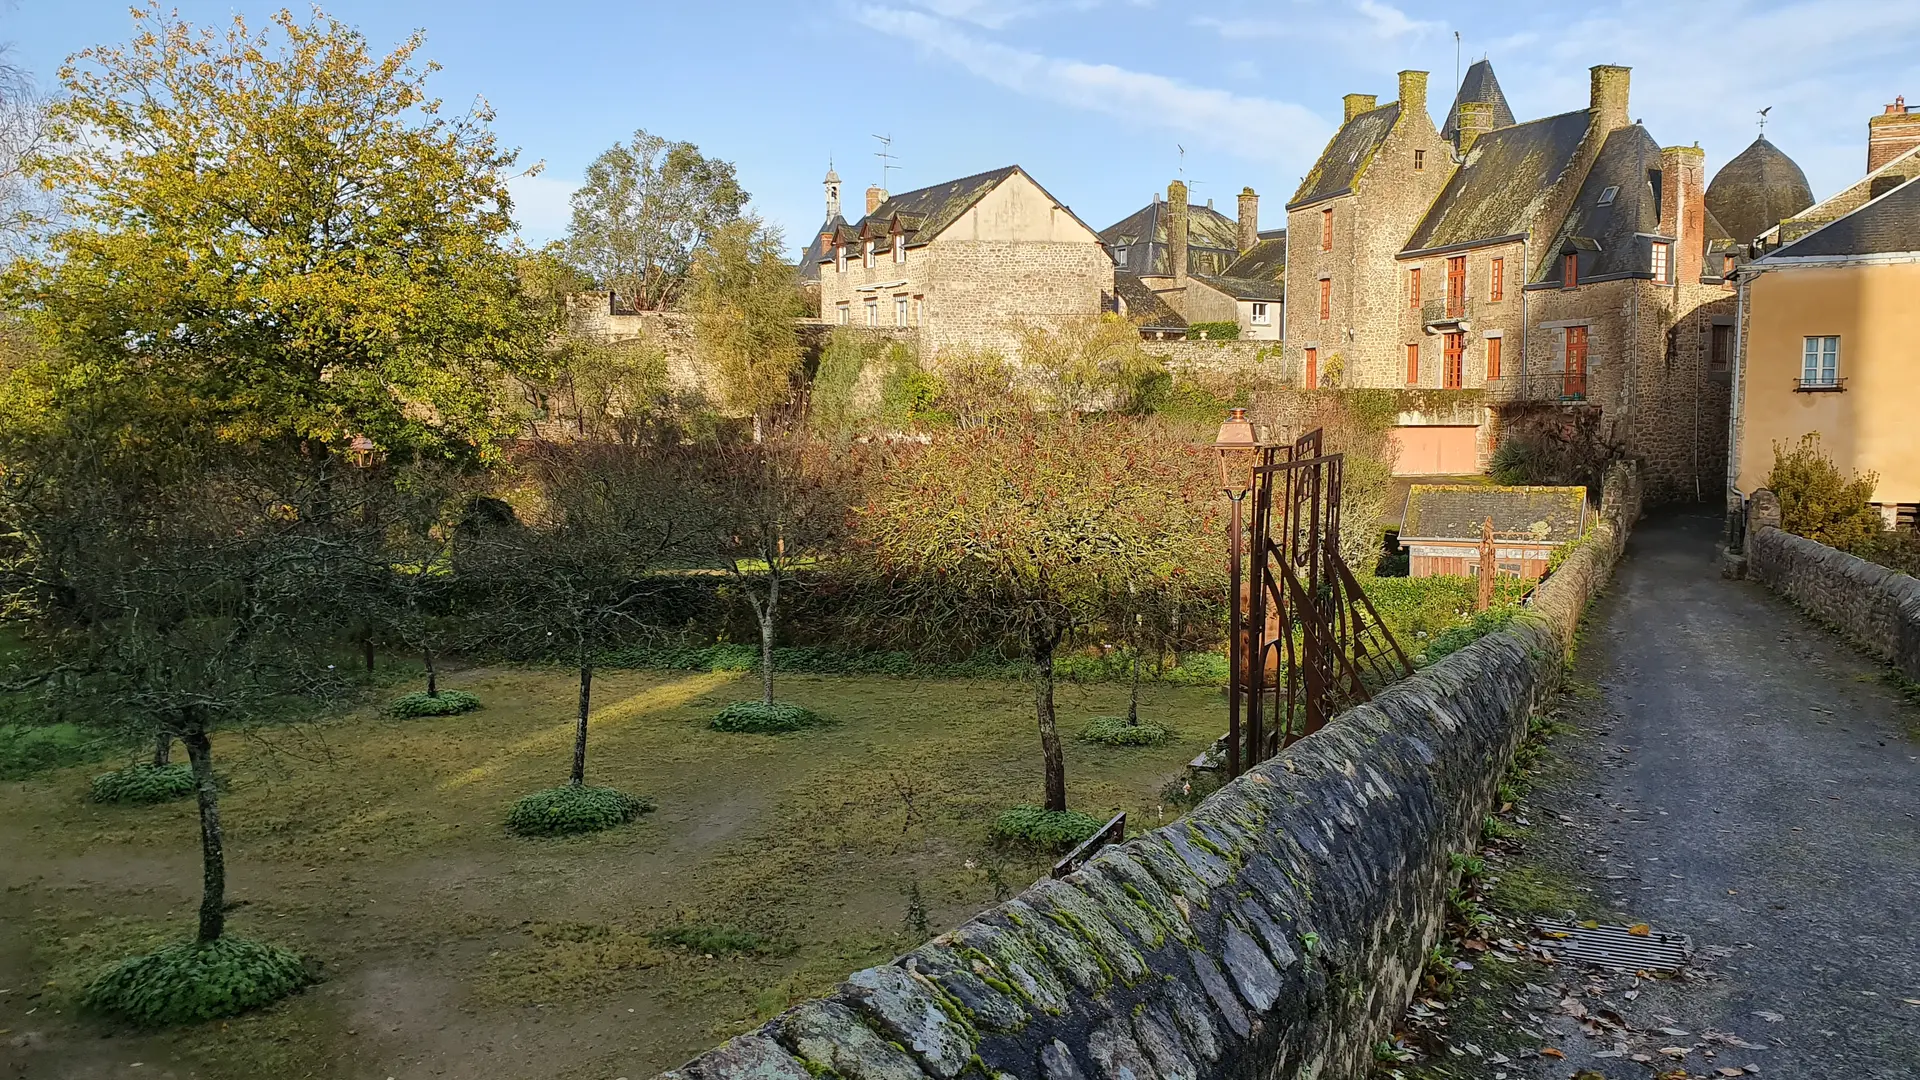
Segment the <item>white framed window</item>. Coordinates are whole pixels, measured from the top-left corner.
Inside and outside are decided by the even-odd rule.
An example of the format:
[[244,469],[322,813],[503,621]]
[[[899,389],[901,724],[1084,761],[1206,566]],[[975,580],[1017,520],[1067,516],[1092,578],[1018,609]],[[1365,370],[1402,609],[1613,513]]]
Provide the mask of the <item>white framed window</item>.
[[837,305],[837,321],[839,325],[850,325],[850,307],[848,303],[842,302]]
[[906,247],[904,235],[896,234],[893,239],[893,261],[897,264],[904,264],[906,260]]
[[1654,242],[1651,246],[1651,268],[1654,282],[1661,284],[1670,283],[1670,244],[1663,242]]
[[1838,360],[1840,341],[1839,336],[1808,336],[1804,337],[1802,387],[1835,387],[1839,385]]
[[848,255],[846,245],[843,243],[836,247],[836,268],[838,273],[844,274],[847,269]]
[[908,297],[896,297],[894,302],[896,327],[907,327],[909,323],[909,316],[910,310]]
[[866,325],[870,327],[879,327],[879,305],[877,299],[870,299],[865,302],[866,316]]
[[862,257],[864,267],[871,270],[874,266],[874,241],[870,238],[863,241]]
[[1116,264],[1119,268],[1124,269],[1128,268],[1128,258],[1129,250],[1126,246],[1115,247],[1114,255]]
[[1251,322],[1255,325],[1270,325],[1269,305],[1264,302],[1252,302],[1251,307]]

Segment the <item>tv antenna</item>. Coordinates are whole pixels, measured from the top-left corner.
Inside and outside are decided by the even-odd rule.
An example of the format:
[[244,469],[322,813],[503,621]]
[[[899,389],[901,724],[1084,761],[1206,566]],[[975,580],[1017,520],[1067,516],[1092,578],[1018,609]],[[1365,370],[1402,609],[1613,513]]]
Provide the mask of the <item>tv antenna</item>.
[[1767,123],[1769,115],[1772,105],[1758,110],[1759,119],[1758,123],[1760,134],[1764,137],[1764,130]]
[[880,142],[881,149],[873,155],[880,159],[882,163],[882,181],[881,186],[883,190],[890,190],[889,175],[890,170],[899,167],[892,162],[898,161],[896,157],[889,152],[892,140],[890,135],[875,135],[871,136]]
[[1178,153],[1178,164],[1177,171],[1179,176],[1184,180],[1185,176],[1184,164],[1185,152],[1183,145],[1176,143],[1176,149]]

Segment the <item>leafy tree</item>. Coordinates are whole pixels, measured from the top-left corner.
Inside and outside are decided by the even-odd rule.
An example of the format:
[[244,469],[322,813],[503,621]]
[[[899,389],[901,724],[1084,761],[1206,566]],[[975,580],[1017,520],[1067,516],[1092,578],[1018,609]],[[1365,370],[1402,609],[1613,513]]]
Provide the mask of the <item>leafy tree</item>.
[[69,385],[148,381],[231,442],[277,440],[336,450],[363,436],[386,452],[483,455],[500,428],[493,395],[498,373],[529,358],[539,335],[518,295],[513,263],[499,245],[513,226],[506,179],[516,155],[496,146],[486,105],[449,117],[425,87],[434,66],[413,61],[424,39],[417,33],[384,57],[372,53],[364,36],[318,11],[304,24],[283,10],[258,33],[237,16],[224,32],[196,28],[154,5],[135,9],[132,41],[80,52],[59,71],[64,91],[49,108],[49,150],[29,157],[29,174],[56,194],[61,211],[40,252],[16,266],[12,281],[31,318],[70,359]]
[[46,103],[25,71],[4,59],[5,50],[0,49],[0,246],[10,251],[19,250],[38,208],[36,193],[26,173],[26,162],[44,148]]
[[1774,443],[1774,461],[1766,484],[1780,499],[1783,530],[1844,550],[1867,545],[1884,530],[1884,519],[1870,504],[1879,478],[1871,471],[1846,477],[1823,449],[1819,433],[1807,433],[1793,447]]
[[678,301],[698,249],[726,225],[736,220],[749,197],[738,185],[732,163],[703,156],[691,142],[673,142],[639,129],[629,142],[608,148],[588,166],[582,186],[574,193],[567,248],[575,263],[600,283],[640,309],[665,309]]
[[695,259],[686,304],[694,319],[694,343],[697,359],[718,376],[722,400],[730,407],[753,417],[756,432],[762,431],[773,410],[793,397],[794,381],[800,373],[802,357],[794,322],[801,313],[792,267],[786,262],[781,234],[750,217],[728,223],[717,229]]
[[987,349],[946,349],[939,354],[935,368],[938,378],[938,401],[942,411],[963,428],[1002,425],[1030,415],[1034,409],[1030,390],[1017,382],[1014,365],[1000,352]]
[[1062,420],[1007,434],[977,428],[940,439],[896,469],[860,516],[861,557],[884,579],[895,624],[946,637],[976,636],[1018,647],[1032,663],[1048,812],[1066,810],[1065,770],[1054,707],[1054,656],[1075,632],[1098,623],[1130,581],[1143,593],[1218,591],[1218,535],[1212,525],[1212,464],[1195,448],[1144,422]]
[[1126,412],[1133,411],[1134,399],[1162,364],[1144,352],[1138,328],[1119,315],[1108,314],[1095,317],[1067,319],[1048,324],[1028,323],[1017,328],[1022,363],[1037,381],[1043,404],[1060,412],[1083,412],[1098,409]]

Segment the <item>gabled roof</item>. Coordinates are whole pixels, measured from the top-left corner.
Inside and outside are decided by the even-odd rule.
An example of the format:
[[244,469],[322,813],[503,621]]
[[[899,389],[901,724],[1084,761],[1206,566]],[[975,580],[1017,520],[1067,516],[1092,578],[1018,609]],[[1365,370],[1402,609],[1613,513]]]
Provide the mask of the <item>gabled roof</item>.
[[1350,191],[1394,127],[1400,115],[1400,104],[1396,102],[1361,114],[1344,124],[1328,145],[1287,206],[1288,210]]
[[1513,125],[1516,121],[1488,61],[1484,58],[1467,69],[1440,134],[1443,139],[1453,140],[1458,130],[1460,107],[1463,102],[1482,102],[1493,104],[1493,128],[1497,129]]
[[[1158,199],[1098,233],[1110,248],[1129,248],[1127,270],[1147,276],[1167,276],[1173,272],[1167,261],[1169,204]],[[1196,272],[1196,262],[1223,267],[1237,256],[1237,223],[1209,206],[1188,204],[1188,272]],[[1216,253],[1211,257],[1195,258],[1207,252]]]
[[1794,242],[1775,250],[1753,264],[1760,267],[1802,259],[1838,259],[1852,256],[1920,253],[1920,176],[1902,184]]
[[1020,167],[1014,165],[890,196],[871,212],[851,225],[844,225],[836,231],[836,238],[851,244],[869,236],[876,237],[888,235],[897,225],[906,238],[908,248],[924,245],[942,233],[991,191],[1015,174],[1025,175],[1044,194],[1085,228],[1085,223]]
[[1286,260],[1286,248],[1285,229],[1273,234],[1262,234],[1255,246],[1240,254],[1226,269],[1222,277],[1273,281],[1277,283],[1283,280]]
[[1646,172],[1661,165],[1660,147],[1640,125],[1632,125],[1611,131],[1589,171],[1564,222],[1538,257],[1541,265],[1535,283],[1561,283],[1564,253],[1579,253],[1578,278],[1582,282],[1629,276],[1650,276],[1650,235],[1658,233],[1659,219]]
[[1815,202],[1808,181],[1798,165],[1762,135],[1715,173],[1704,194],[1707,207],[1729,229],[1734,239],[1748,243],[1781,221],[1805,210]]
[[1164,299],[1148,288],[1136,273],[1117,271],[1114,276],[1116,294],[1124,304],[1126,317],[1144,330],[1185,331],[1188,322],[1170,307]]
[[825,238],[848,226],[842,215],[835,214],[814,231],[801,258],[798,272],[801,281],[818,281],[820,274],[820,266],[831,254],[831,242]]
[[1589,112],[1581,110],[1493,130],[1478,138],[1404,248],[1402,254],[1461,246],[1527,233],[1546,203],[1546,198],[1571,165],[1589,128]]
[[1507,487],[1484,485],[1414,485],[1410,488],[1400,534],[1401,542],[1425,539],[1480,540],[1486,520],[1491,517],[1497,540],[1522,538],[1516,534],[1527,534],[1544,543],[1563,544],[1580,538],[1586,519],[1586,489],[1582,487]]
[[1195,273],[1192,277],[1238,300],[1278,301],[1283,298],[1284,288],[1281,281],[1270,279],[1259,279]]

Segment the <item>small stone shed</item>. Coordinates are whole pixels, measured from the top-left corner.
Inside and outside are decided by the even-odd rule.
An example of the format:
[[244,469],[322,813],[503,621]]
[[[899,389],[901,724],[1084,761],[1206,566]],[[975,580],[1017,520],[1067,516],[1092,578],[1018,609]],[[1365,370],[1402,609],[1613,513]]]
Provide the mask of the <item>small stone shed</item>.
[[1497,573],[1533,580],[1544,575],[1554,550],[1581,537],[1588,520],[1587,488],[1579,486],[1412,485],[1398,542],[1410,555],[1410,576],[1478,576],[1484,524],[1492,520]]

